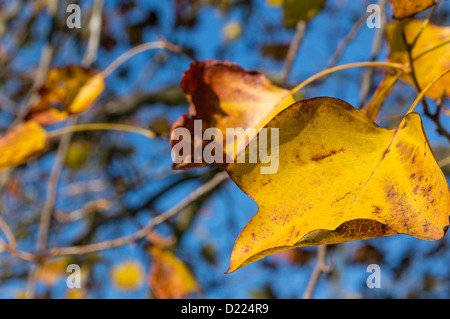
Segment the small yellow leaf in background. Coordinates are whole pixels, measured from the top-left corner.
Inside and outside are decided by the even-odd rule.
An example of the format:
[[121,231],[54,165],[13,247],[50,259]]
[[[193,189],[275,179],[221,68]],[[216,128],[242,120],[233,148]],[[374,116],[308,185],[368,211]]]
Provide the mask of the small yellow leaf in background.
[[400,76],[400,70],[395,74],[389,74],[391,73],[386,74],[384,78],[378,86],[369,102],[360,110],[367,115],[369,119],[375,121],[375,120],[380,112],[382,104],[387,98],[390,94],[394,88],[396,83]]
[[69,105],[68,110],[70,113],[75,114],[80,113],[88,109],[97,99],[103,91],[105,87],[104,76],[100,73],[93,76],[86,81],[80,89],[73,102]]
[[230,21],[223,27],[222,32],[225,41],[233,41],[239,38],[242,34],[242,24],[238,21]]
[[66,275],[66,268],[68,263],[65,258],[61,258],[54,261],[44,263],[37,268],[36,273],[36,279],[43,284],[50,287],[55,285],[62,277]]
[[1,171],[9,167],[16,166],[22,164],[35,155],[43,151],[47,145],[47,133],[40,125],[33,121],[28,121],[18,125],[9,131],[4,135],[0,137],[0,171]]
[[149,282],[154,296],[159,299],[173,299],[186,298],[191,293],[198,291],[199,287],[196,280],[187,266],[172,253],[157,246],[149,247],[149,252],[153,259]]
[[[282,110],[295,101],[289,91],[273,84],[262,74],[243,69],[233,62],[209,60],[206,61],[196,61],[192,63],[189,70],[184,73],[181,85],[190,104],[189,113],[179,118],[172,126],[172,132],[178,128],[187,128],[194,137],[194,120],[202,120],[203,130],[213,126],[222,132],[224,149],[224,164],[226,156],[234,159],[237,153],[245,148],[247,143],[245,134],[238,134],[236,142],[226,143],[227,137],[226,128],[241,128],[245,130],[253,128],[256,132],[272,118]],[[175,166],[176,168],[198,166],[205,166],[205,163],[195,163],[192,159],[190,164],[182,163]],[[172,140],[172,146],[179,142]],[[250,140],[255,136],[250,134]]]
[[138,289],[142,284],[145,276],[144,272],[143,267],[139,261],[133,260],[129,260],[114,266],[111,273],[112,279],[118,289],[128,291],[132,291]]
[[285,27],[291,28],[296,26],[297,22],[311,19],[320,12],[325,4],[326,0],[268,0],[268,4],[272,6],[281,6],[283,7]]
[[50,125],[64,120],[71,114],[75,114],[80,113],[88,109],[102,93],[105,85],[103,75],[96,70],[91,69],[75,65],[71,65],[62,67],[51,69],[47,76],[44,84],[39,90],[40,99],[30,110],[26,118],[32,119],[43,125]]
[[[394,130],[387,130],[376,125],[361,112],[342,100],[324,97],[305,100],[294,104],[282,112],[269,122],[266,128],[279,128],[279,165],[279,169],[275,174],[267,175],[260,174],[261,163],[230,163],[226,170],[235,183],[259,205],[258,214],[244,227],[234,246],[228,273],[273,253],[291,248],[366,239],[400,233],[427,240],[437,240],[442,238],[448,228],[450,208],[450,191],[445,177],[435,160],[418,114],[412,113],[406,117],[407,125],[400,132],[389,153],[385,153],[394,136]],[[252,143],[240,156],[246,156],[256,144]]]
[[449,116],[450,116],[450,109],[444,107],[443,110],[443,114]]
[[393,10],[393,14],[394,18],[399,19],[410,17],[425,10],[435,4],[435,0],[388,0]]
[[87,141],[78,140],[71,143],[68,149],[65,160],[65,164],[69,167],[73,169],[81,168],[85,165],[86,161],[90,154],[91,146]]
[[[425,54],[424,53],[450,40],[450,27],[446,27],[428,24],[424,29],[412,51],[412,57],[414,61],[414,67],[417,80],[422,89],[430,83],[442,73],[450,67],[450,42]],[[387,26],[387,37],[390,47],[389,61],[405,64],[409,63],[409,59],[402,34],[403,29],[408,43],[412,43],[423,26],[423,21],[415,19],[410,20],[394,21]],[[426,96],[436,99],[440,99],[445,91],[447,96],[450,96],[450,74],[447,74],[428,91]],[[414,85],[413,77],[409,74],[406,74],[401,78],[408,83]]]
[[87,297],[87,292],[82,288],[72,288],[74,289],[69,289],[67,290],[65,295],[65,299],[86,299]]

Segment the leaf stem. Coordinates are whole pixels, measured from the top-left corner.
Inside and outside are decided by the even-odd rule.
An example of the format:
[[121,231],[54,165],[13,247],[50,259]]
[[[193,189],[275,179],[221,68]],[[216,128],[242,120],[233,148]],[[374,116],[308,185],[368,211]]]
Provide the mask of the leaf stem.
[[447,157],[443,159],[438,162],[439,167],[442,168],[445,166],[450,165],[450,156]]
[[102,72],[103,77],[106,78],[121,65],[132,57],[138,54],[149,50],[156,49],[167,49],[174,52],[179,53],[183,53],[183,49],[176,45],[165,40],[161,40],[159,41],[155,41],[141,44],[132,48],[121,55],[115,60],[104,70]]
[[327,69],[313,75],[305,80],[290,91],[291,94],[294,94],[302,89],[309,84],[320,78],[335,72],[347,69],[361,67],[388,67],[393,69],[405,71],[405,67],[403,64],[391,62],[385,62],[369,61],[367,62],[358,62],[346,64],[341,65],[330,68]]
[[111,130],[127,132],[135,133],[140,134],[148,138],[152,139],[156,136],[154,132],[150,130],[142,128],[129,125],[122,124],[102,123],[90,123],[86,124],[81,124],[62,128],[48,133],[49,138],[54,138],[65,134],[84,131],[101,130]]
[[442,78],[447,74],[450,72],[450,68],[448,68],[437,77],[424,88],[419,94],[408,111],[407,114],[408,114],[414,111],[415,108],[420,102],[424,97],[431,87],[435,84]]

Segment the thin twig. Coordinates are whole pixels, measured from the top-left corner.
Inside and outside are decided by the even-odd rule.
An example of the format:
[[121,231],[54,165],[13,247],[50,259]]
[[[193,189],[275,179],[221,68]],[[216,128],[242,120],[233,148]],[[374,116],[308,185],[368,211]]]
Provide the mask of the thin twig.
[[356,21],[353,25],[351,29],[345,37],[341,40],[336,49],[336,50],[333,55],[330,59],[328,63],[328,68],[335,66],[341,57],[344,52],[346,48],[354,39],[360,30],[367,20],[368,14],[366,14]]
[[228,174],[225,172],[220,172],[207,182],[192,192],[176,205],[163,213],[154,217],[148,222],[146,226],[142,228],[138,231],[130,235],[126,235],[118,238],[97,243],[80,246],[76,246],[57,248],[53,248],[48,251],[41,254],[33,254],[20,250],[14,249],[9,245],[5,243],[2,244],[2,249],[8,252],[13,256],[28,261],[39,261],[41,262],[53,257],[65,255],[79,255],[91,253],[122,246],[139,240],[144,238],[153,231],[156,226],[174,217],[183,211],[187,207],[201,197],[212,191],[228,178]]
[[[371,61],[375,61],[381,50],[385,32],[387,22],[386,15],[386,0],[380,0],[378,4],[381,9],[381,13],[380,20],[381,28],[377,29],[373,40],[371,52],[370,57]],[[374,69],[369,68],[363,71],[362,77],[359,101],[360,101],[360,106],[361,108],[368,96],[370,91],[371,83]]]
[[282,83],[286,83],[287,79],[292,68],[293,63],[295,59],[305,33],[306,29],[306,21],[302,20],[297,23],[296,28],[296,32],[294,37],[289,47],[283,67],[280,76]]
[[15,247],[17,244],[16,238],[15,238],[14,234],[6,221],[0,215],[0,228],[4,234],[7,240],[9,245]]
[[311,299],[313,296],[314,290],[320,277],[322,273],[327,273],[331,272],[333,267],[332,262],[327,266],[327,252],[326,254],[327,247],[326,245],[322,245],[317,247],[317,258],[316,265],[312,273],[304,293],[302,299]]
[[54,215],[55,219],[62,223],[67,223],[76,221],[84,218],[89,215],[99,211],[104,211],[111,207],[110,202],[105,199],[97,199],[99,200],[94,200],[87,203],[80,209],[73,211],[69,213],[64,213],[59,211],[55,211]]
[[[60,176],[63,168],[66,155],[70,145],[72,134],[67,134],[62,136],[55,156],[55,160],[52,168],[47,186],[46,196],[40,219],[36,249],[38,254],[42,254],[46,249],[48,236],[57,195],[57,188]],[[100,39],[100,33],[99,31],[101,24],[103,4],[103,0],[96,0],[93,6],[91,18],[89,22],[89,34],[88,45],[83,60],[83,65],[90,66],[96,57]],[[36,272],[38,265],[34,264],[31,269],[28,278],[26,293],[26,297],[30,299],[34,298],[36,282]],[[73,126],[77,121],[77,117],[73,117],[68,120],[68,125]]]
[[438,162],[439,167],[442,168],[445,166],[450,165],[450,156],[447,157],[439,161]]

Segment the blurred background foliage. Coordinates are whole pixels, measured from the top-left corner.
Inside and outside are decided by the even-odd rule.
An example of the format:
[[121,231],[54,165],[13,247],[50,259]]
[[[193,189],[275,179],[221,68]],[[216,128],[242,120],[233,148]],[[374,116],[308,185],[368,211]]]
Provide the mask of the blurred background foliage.
[[[108,78],[105,92],[93,108],[78,118],[78,122],[109,122],[129,124],[152,129],[159,136],[153,140],[118,132],[84,132],[73,135],[67,151],[59,180],[48,242],[49,248],[93,243],[136,232],[150,219],[178,203],[190,192],[216,174],[217,169],[199,168],[186,171],[172,171],[168,137],[171,123],[186,111],[188,105],[179,84],[183,72],[188,69],[191,60],[217,59],[235,62],[245,68],[262,72],[277,84],[289,88],[311,75],[332,65],[358,61],[385,60],[388,52],[382,36],[379,50],[374,49],[380,29],[368,29],[365,23],[368,0],[321,0],[311,14],[304,13],[304,33],[293,59],[287,57],[300,28],[291,12],[264,0],[104,0],[98,55],[91,66],[103,70],[118,56],[133,46],[162,37],[184,48],[188,55],[181,55],[166,51],[153,51],[140,54],[123,65]],[[233,245],[241,229],[256,212],[256,205],[231,182],[226,181],[192,203],[175,218],[158,226],[150,236],[135,243],[93,254],[52,259],[35,269],[35,296],[41,298],[165,298],[180,297],[229,298],[298,298],[302,296],[314,265],[315,247],[285,251],[248,266],[230,275],[225,275]],[[0,3],[0,133],[4,133],[21,117],[41,73],[52,67],[82,62],[89,37],[88,23],[94,7],[94,1],[40,0],[7,0]],[[314,297],[322,298],[450,298],[449,237],[437,242],[427,242],[407,236],[398,236],[346,243],[330,247],[328,256],[334,260],[334,271],[320,279]],[[41,213],[47,194],[47,183],[58,145],[56,140],[45,155],[0,175],[0,212],[15,233],[21,249],[34,251]],[[383,72],[355,69],[335,74],[306,88],[302,93],[303,97],[330,96],[342,98],[356,107],[367,101],[383,77]],[[0,298],[20,298],[25,296],[30,283],[31,263],[0,253]],[[400,82],[384,105],[381,116],[404,114],[416,96],[414,88]],[[425,117],[424,124],[438,160],[450,156],[449,140],[437,133],[434,123]],[[70,263],[80,264],[82,273],[82,289],[68,289],[66,267]],[[82,14],[80,30],[66,28],[67,5],[71,3],[80,4]],[[380,264],[382,273],[381,289],[368,289],[366,266],[372,263]],[[449,25],[450,5],[444,0],[432,18],[434,24]],[[380,0],[387,21],[392,20],[392,9]],[[84,218],[73,220],[64,217],[76,211]],[[399,120],[380,123],[387,127],[395,127]],[[449,115],[442,118],[444,127],[450,127]],[[450,174],[450,164],[443,171]],[[426,11],[418,17],[428,17]]]

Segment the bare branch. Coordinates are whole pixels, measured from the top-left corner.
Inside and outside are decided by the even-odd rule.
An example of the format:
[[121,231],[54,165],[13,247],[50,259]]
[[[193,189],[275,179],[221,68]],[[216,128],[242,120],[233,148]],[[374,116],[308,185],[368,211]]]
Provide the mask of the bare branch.
[[288,51],[283,67],[280,77],[282,82],[286,83],[288,77],[292,67],[294,61],[300,46],[306,30],[306,21],[301,21],[297,22],[296,28],[296,32],[294,37],[289,47]]
[[327,245],[318,246],[317,253],[317,258],[316,265],[310,278],[305,291],[303,295],[303,299],[311,299],[318,281],[322,273],[328,273],[332,271],[333,267],[332,261],[328,266],[326,261],[327,257],[326,255]]
[[0,246],[3,250],[18,258],[28,261],[37,261],[41,262],[53,257],[64,255],[77,255],[86,254],[122,246],[144,238],[152,232],[156,226],[174,217],[183,211],[187,207],[201,197],[212,191],[228,178],[228,174],[225,172],[220,172],[207,182],[192,192],[175,206],[161,214],[156,216],[149,221],[146,226],[135,233],[114,239],[88,245],[57,248],[51,249],[47,252],[39,254],[33,254],[23,251],[15,249],[8,244],[4,243]]

